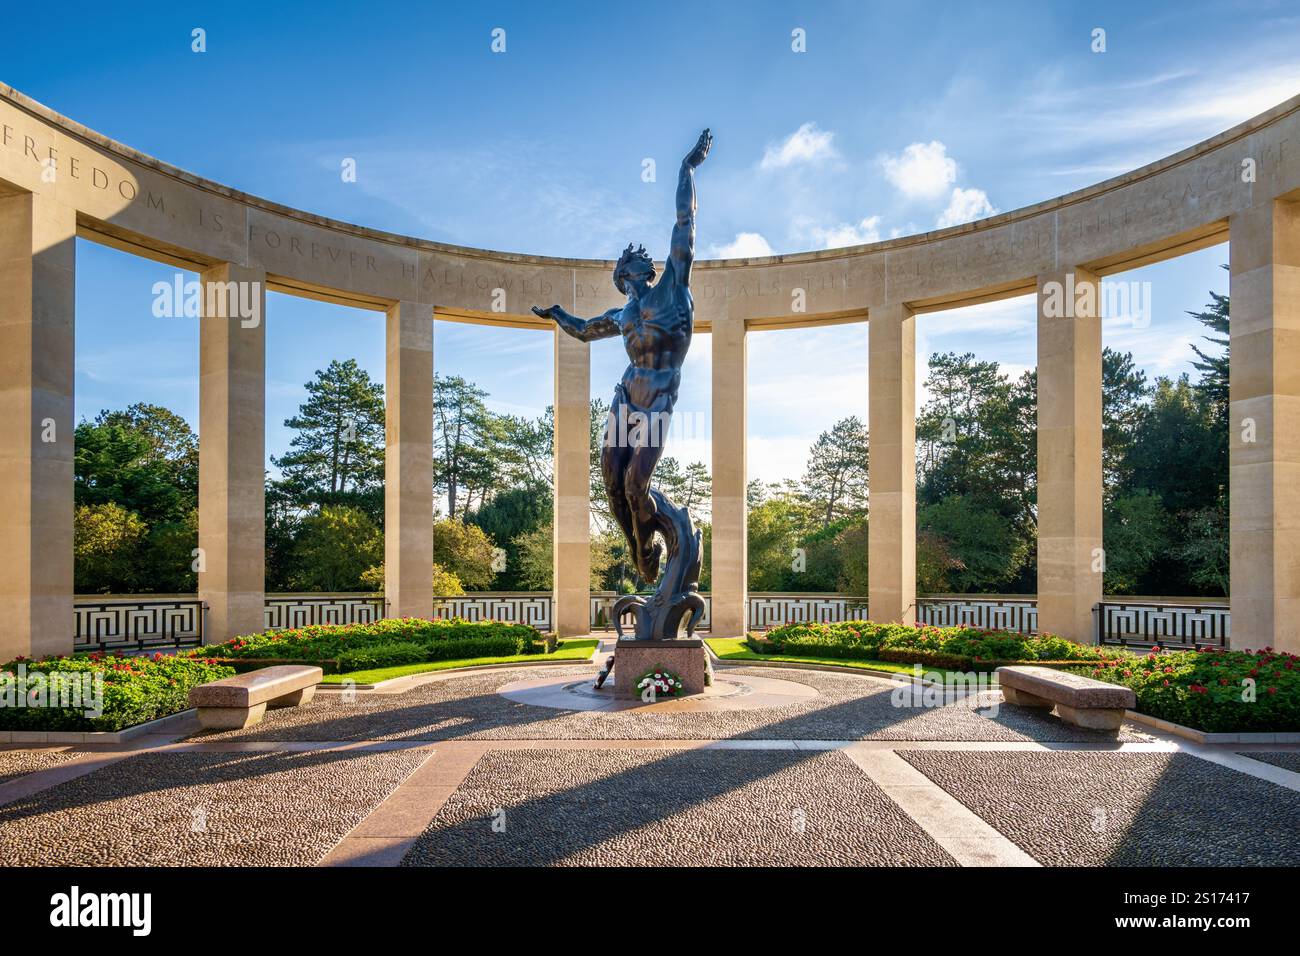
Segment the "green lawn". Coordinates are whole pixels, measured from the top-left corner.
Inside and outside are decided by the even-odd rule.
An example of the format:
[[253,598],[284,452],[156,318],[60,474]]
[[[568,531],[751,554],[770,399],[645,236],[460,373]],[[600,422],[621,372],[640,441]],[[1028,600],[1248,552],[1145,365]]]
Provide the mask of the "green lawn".
[[589,658],[598,644],[597,640],[583,639],[560,641],[555,653],[444,660],[403,665],[324,676],[323,683],[336,684],[349,680],[361,684],[372,684],[389,679],[417,674],[471,666],[525,662],[543,662],[562,661]]
[[[815,664],[913,675],[915,665],[884,661],[786,655],[771,655],[759,654],[749,649],[743,638],[711,638],[706,641],[720,659],[730,661],[766,661]],[[942,673],[946,677],[948,673],[926,665],[921,665],[925,673]],[[989,675],[990,680],[995,680],[994,675]]]

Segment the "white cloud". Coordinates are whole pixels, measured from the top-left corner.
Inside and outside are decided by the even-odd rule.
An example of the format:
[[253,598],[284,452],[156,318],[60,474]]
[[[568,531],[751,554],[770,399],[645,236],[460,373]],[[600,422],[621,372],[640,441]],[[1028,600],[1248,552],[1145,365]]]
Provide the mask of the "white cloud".
[[957,162],[947,155],[945,144],[936,140],[928,144],[912,143],[897,156],[884,156],[881,161],[886,178],[909,199],[936,199],[942,196],[948,186],[955,182],[957,175]]
[[774,251],[768,242],[761,234],[753,232],[739,232],[731,243],[712,246],[712,253],[715,258],[751,258],[775,255]]
[[811,232],[814,241],[820,248],[831,249],[877,242],[881,240],[881,217],[877,215],[862,219],[858,224],[844,223],[830,228],[820,227],[812,227]]
[[961,224],[992,215],[998,211],[990,202],[985,191],[977,188],[965,189],[956,186],[952,191],[948,206],[939,216],[936,222],[936,228],[944,228]]
[[759,167],[765,170],[789,167],[798,164],[814,163],[822,160],[834,158],[838,155],[832,143],[833,133],[819,129],[815,122],[806,122],[779,144],[769,144],[766,148]]

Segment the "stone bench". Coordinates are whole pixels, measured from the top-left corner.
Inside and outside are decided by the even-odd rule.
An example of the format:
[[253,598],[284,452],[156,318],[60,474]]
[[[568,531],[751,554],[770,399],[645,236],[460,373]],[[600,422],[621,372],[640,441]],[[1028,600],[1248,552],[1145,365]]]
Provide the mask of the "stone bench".
[[1044,667],[1030,666],[1007,666],[996,669],[1005,702],[1018,706],[1048,709],[1055,707],[1059,717],[1068,723],[1084,728],[1113,731],[1120,729],[1126,710],[1136,707],[1136,696],[1130,688],[1103,682],[1084,676]]
[[201,726],[206,729],[242,729],[260,722],[268,706],[273,708],[297,706],[310,702],[323,675],[321,667],[303,665],[279,665],[229,677],[191,688],[189,692],[189,703],[196,708]]

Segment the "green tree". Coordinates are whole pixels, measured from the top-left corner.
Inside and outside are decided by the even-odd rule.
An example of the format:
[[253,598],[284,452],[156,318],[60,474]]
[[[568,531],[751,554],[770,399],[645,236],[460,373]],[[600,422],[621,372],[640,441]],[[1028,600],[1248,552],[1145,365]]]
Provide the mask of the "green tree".
[[295,590],[335,592],[364,590],[363,576],[369,569],[383,560],[383,533],[361,509],[351,507],[326,505],[314,514],[303,519],[293,545],[294,567],[291,585]]
[[382,488],[384,479],[385,417],[383,386],[374,382],[353,358],[343,361],[333,360],[306,385],[307,399],[300,405],[298,414],[284,421],[285,426],[295,431],[288,453],[271,461],[281,471],[280,483],[286,497],[300,508],[326,503],[357,506],[348,496]]
[[483,401],[488,393],[459,376],[435,376],[434,393],[434,468],[435,488],[444,495],[448,518],[456,518],[473,507],[474,500],[485,501],[489,492],[499,486],[500,478],[493,463],[493,449],[505,440],[505,430]]
[[77,505],[74,510],[74,546],[75,588],[78,593],[132,593],[140,584],[140,552],[149,528],[137,514],[111,501],[97,504]]
[[1120,353],[1107,347],[1103,349],[1102,365],[1103,439],[1102,444],[1104,485],[1109,495],[1122,486],[1129,476],[1126,470],[1138,427],[1146,413],[1150,389],[1147,384],[1145,372],[1136,367],[1131,353]]
[[1187,567],[1189,584],[1203,594],[1224,595],[1229,593],[1230,540],[1227,509],[1222,504],[1193,511],[1188,514],[1183,542],[1177,550],[1177,555]]
[[433,563],[455,575],[463,587],[470,591],[490,590],[496,575],[494,568],[496,552],[495,546],[480,527],[452,518],[438,519],[433,522]]
[[198,503],[193,493],[176,483],[176,469],[172,462],[159,457],[148,435],[122,424],[94,424],[83,422],[75,430],[74,499],[77,505],[114,503],[139,515],[145,522],[181,520]]
[[811,448],[802,485],[803,493],[815,510],[823,527],[831,525],[838,519],[864,513],[867,506],[869,439],[867,428],[858,416],[850,416],[836,422],[829,431],[823,431]]
[[[553,531],[550,522],[540,528],[524,533],[516,541],[521,563],[521,577],[527,590],[549,591],[553,585]],[[605,578],[615,560],[609,534],[601,535],[591,536],[591,549],[589,586],[591,590],[603,590]]]
[[499,590],[523,590],[517,539],[525,533],[537,530],[552,520],[552,496],[550,487],[532,483],[528,486],[508,488],[497,493],[475,511],[465,515],[466,522],[482,528],[495,545],[506,552],[505,569],[499,573],[493,586]]
[[984,507],[973,499],[963,495],[953,495],[939,502],[918,509],[917,527],[943,538],[953,558],[960,562],[961,568],[954,567],[947,573],[953,591],[963,593],[997,589],[1014,578],[1028,557],[1029,546],[1009,519],[994,508]]
[[779,591],[785,589],[789,580],[803,528],[807,525],[806,505],[789,495],[778,495],[766,499],[750,510],[748,518],[748,587],[755,591]]
[[1185,374],[1176,380],[1158,378],[1146,412],[1135,429],[1134,441],[1127,454],[1128,484],[1121,493],[1144,489],[1156,494],[1168,513],[1177,514],[1199,509],[1217,501],[1223,489],[1220,484],[1221,471],[1215,455],[1220,444],[1213,408],[1204,394],[1191,385]]
[[185,492],[189,506],[197,506],[199,455],[198,438],[184,418],[164,407],[146,403],[136,403],[124,410],[114,411],[104,410],[97,416],[95,424],[101,426],[119,426],[130,432],[144,436],[149,444],[149,451],[142,456],[145,461],[164,463],[176,486]]
[[861,597],[867,596],[869,587],[869,519],[862,518],[850,522],[840,529],[835,538],[835,544],[839,553],[840,574],[836,588],[846,594]]
[[1148,490],[1139,490],[1114,499],[1104,511],[1104,528],[1105,558],[1104,587],[1107,594],[1135,594],[1149,577],[1151,569],[1173,546],[1171,521],[1158,496]]

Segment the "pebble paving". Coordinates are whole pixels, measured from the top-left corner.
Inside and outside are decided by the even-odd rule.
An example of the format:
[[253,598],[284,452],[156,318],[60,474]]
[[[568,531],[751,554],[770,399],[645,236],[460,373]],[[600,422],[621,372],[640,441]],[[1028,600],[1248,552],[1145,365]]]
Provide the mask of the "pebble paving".
[[1071,866],[1261,866],[1300,866],[1300,793],[1185,754],[1156,753],[899,751],[899,755],[1043,864]]
[[42,750],[27,751],[23,750],[0,751],[0,785],[28,774],[53,768],[73,759],[76,755],[58,751]]
[[1280,751],[1276,752],[1250,751],[1240,755],[1269,764],[1296,773],[1300,773],[1300,752],[1288,752]]
[[756,865],[840,866],[955,865],[955,861],[842,753],[740,750],[548,750],[487,751],[404,858],[403,866]]
[[[657,713],[640,710],[617,713],[576,712],[513,702],[498,695],[496,689],[521,678],[576,677],[572,668],[519,668],[483,672],[427,683],[396,695],[358,694],[350,704],[336,695],[319,694],[308,706],[268,711],[263,721],[252,728],[195,738],[272,741],[435,740],[467,739],[566,740],[630,739],[831,739],[1100,742],[1115,739],[1098,732],[1075,728],[1034,710],[1000,705],[995,716],[983,716],[966,703],[935,707],[896,707],[892,699],[896,684],[879,678],[790,669],[727,669],[727,677],[778,677],[816,687],[819,696],[793,705],[761,709],[706,712]],[[1129,727],[1120,740],[1146,739]],[[983,695],[985,705],[1000,702],[997,692]]]
[[375,753],[309,751],[293,753],[147,753],[120,761],[41,793],[0,806],[0,865],[155,865],[290,866],[313,865],[411,773],[425,755],[410,750]]

